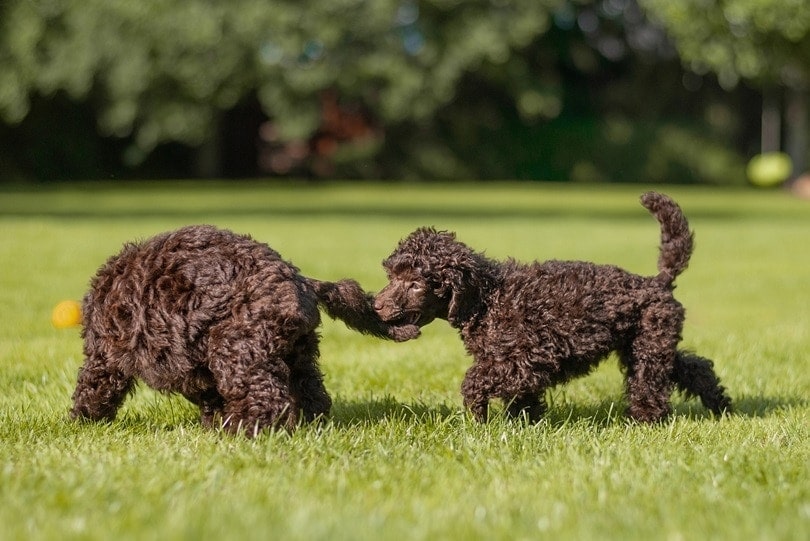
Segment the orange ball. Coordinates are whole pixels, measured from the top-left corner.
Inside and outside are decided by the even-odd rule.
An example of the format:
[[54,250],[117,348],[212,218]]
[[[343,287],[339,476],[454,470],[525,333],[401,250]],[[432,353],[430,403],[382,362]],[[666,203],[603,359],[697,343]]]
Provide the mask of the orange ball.
[[58,303],[54,308],[51,315],[51,320],[54,327],[62,329],[77,326],[81,324],[82,317],[81,306],[76,300],[66,300]]

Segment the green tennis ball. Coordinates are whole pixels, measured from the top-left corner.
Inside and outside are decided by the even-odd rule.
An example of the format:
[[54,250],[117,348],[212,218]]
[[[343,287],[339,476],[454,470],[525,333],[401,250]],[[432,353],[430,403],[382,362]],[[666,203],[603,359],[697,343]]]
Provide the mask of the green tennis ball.
[[772,187],[783,183],[789,178],[793,168],[791,159],[787,154],[780,152],[767,152],[756,156],[749,161],[747,168],[747,175],[751,183],[757,186],[764,187]]

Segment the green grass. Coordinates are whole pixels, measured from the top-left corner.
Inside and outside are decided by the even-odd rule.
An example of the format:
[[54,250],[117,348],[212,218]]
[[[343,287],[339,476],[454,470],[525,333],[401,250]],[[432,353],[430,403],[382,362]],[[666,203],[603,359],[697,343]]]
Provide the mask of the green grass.
[[494,257],[583,259],[618,264],[641,274],[655,271],[659,227],[637,203],[638,187],[507,184],[400,185],[366,184],[293,185],[250,183],[177,184],[75,185],[36,190],[4,188],[0,195],[0,539],[346,539],[663,539],[805,539],[810,527],[810,439],[808,417],[810,329],[810,206],[779,192],[668,188],[685,209],[697,234],[697,250],[676,294],[689,310],[683,344],[711,358],[739,408],[735,415],[715,420],[696,403],[675,398],[676,415],[661,426],[640,426],[625,420],[621,376],[614,361],[608,361],[594,374],[551,392],[548,419],[531,427],[496,416],[488,425],[475,424],[462,410],[458,389],[469,360],[455,332],[442,321],[427,327],[419,340],[398,345],[354,334],[337,322],[323,322],[322,364],[334,403],[331,419],[320,425],[303,427],[293,435],[267,434],[251,441],[202,430],[189,403],[140,388],[125,404],[114,424],[78,424],[67,421],[71,392],[82,357],[79,331],[52,329],[49,311],[60,299],[81,297],[94,270],[125,241],[189,223],[208,222],[246,232],[272,245],[307,274],[322,278],[354,277],[371,290],[382,287],[385,276],[379,264],[401,237],[420,224],[456,230],[462,240]]

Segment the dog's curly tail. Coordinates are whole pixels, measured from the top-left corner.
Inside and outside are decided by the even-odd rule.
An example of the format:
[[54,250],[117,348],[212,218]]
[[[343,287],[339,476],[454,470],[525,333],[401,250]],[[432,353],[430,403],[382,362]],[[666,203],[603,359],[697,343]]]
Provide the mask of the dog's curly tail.
[[713,363],[708,359],[699,356],[691,352],[683,350],[677,350],[674,371],[674,380],[678,389],[688,397],[699,397],[704,406],[714,413],[719,415],[725,412],[730,413],[732,409],[732,403],[713,368]]
[[335,282],[321,281],[309,278],[308,280],[315,290],[319,304],[331,318],[341,320],[350,328],[365,334],[369,334],[377,337],[391,339],[398,342],[406,341],[419,336],[420,331],[418,326],[409,324],[397,325],[388,324],[382,320],[373,308],[373,297],[362,289],[356,281],[350,279],[346,279]]
[[671,285],[677,276],[687,268],[693,248],[693,234],[690,230],[688,222],[681,209],[676,202],[666,195],[655,192],[647,192],[641,196],[641,204],[650,211],[660,223],[661,229],[661,243],[658,264],[659,274],[656,278],[663,283]]

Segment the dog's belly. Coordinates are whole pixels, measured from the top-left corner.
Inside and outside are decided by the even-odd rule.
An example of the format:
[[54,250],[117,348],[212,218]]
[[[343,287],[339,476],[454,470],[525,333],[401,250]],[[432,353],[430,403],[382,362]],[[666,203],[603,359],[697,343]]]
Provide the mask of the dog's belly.
[[587,328],[579,328],[573,333],[559,333],[540,335],[540,347],[544,353],[537,358],[537,363],[545,366],[552,367],[551,371],[562,381],[573,377],[587,374],[615,349],[614,336],[608,328],[590,324]]
[[613,351],[619,348],[624,333],[609,325],[597,322],[572,319],[564,322],[557,320],[554,325],[517,325],[506,331],[500,328],[494,328],[471,339],[471,352],[476,359],[524,364],[534,373],[543,375],[545,380],[554,383],[565,381],[571,378],[587,374]]
[[605,356],[594,359],[580,359],[582,358],[567,359],[561,362],[557,370],[553,371],[549,376],[550,384],[555,385],[563,383],[575,378],[584,376],[590,373],[599,363]]

